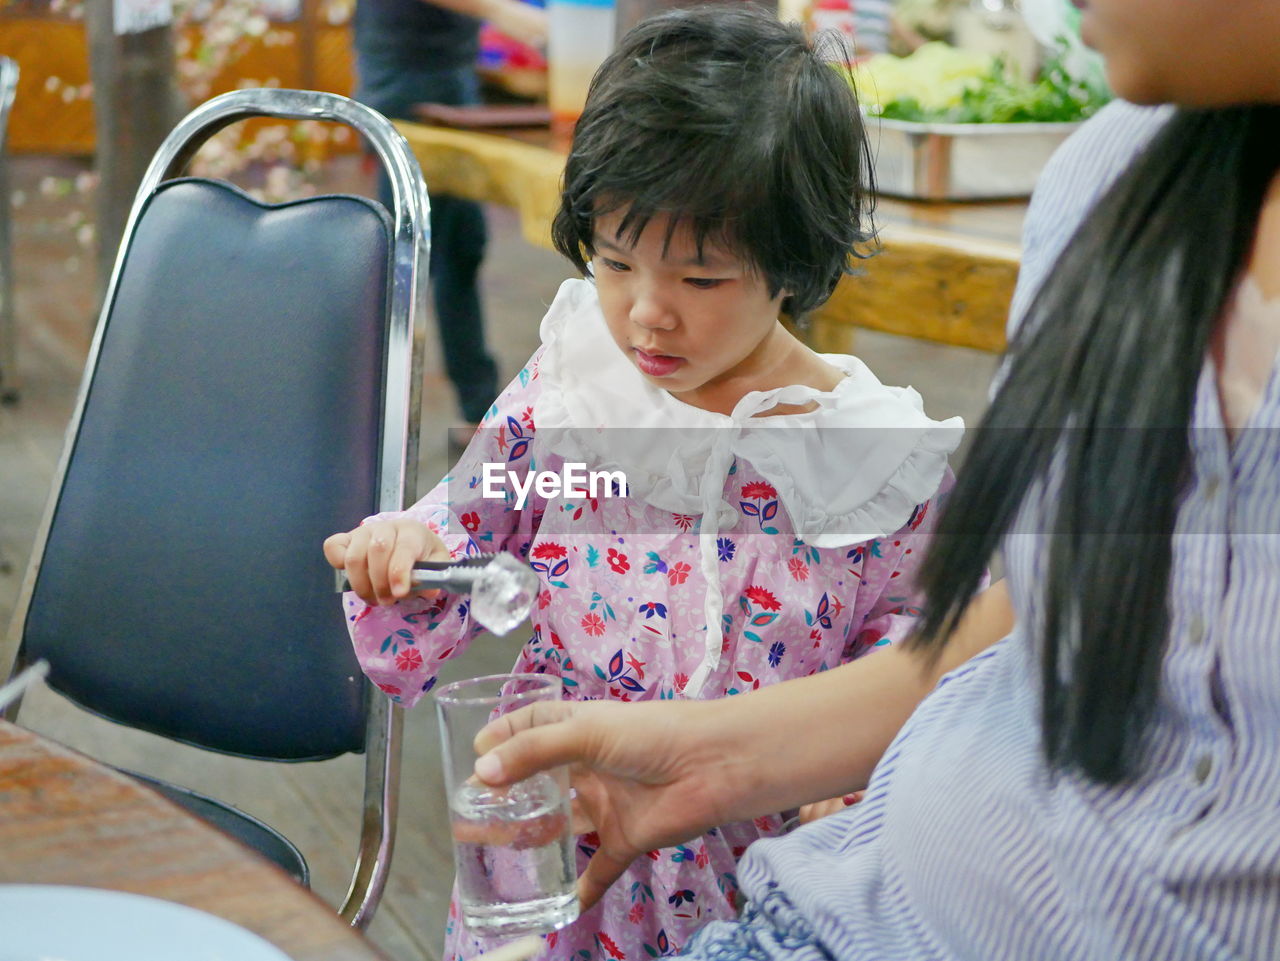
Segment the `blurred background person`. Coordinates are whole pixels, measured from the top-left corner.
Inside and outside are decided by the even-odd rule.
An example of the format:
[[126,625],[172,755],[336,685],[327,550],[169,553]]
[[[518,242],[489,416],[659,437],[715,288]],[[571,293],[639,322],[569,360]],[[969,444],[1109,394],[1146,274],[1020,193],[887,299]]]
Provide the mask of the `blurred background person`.
[[[519,0],[358,0],[354,20],[357,85],[354,98],[393,119],[413,119],[412,107],[419,102],[461,106],[479,104],[479,80],[475,70],[482,21],[490,22],[502,33],[533,46],[544,46],[548,29],[545,11]],[[478,289],[478,276],[487,238],[483,209],[478,203],[447,195],[431,194],[431,287],[446,373],[453,387],[465,426],[450,429],[449,444],[462,447],[498,393],[497,366],[486,345],[483,312]],[[387,183],[383,177],[378,188],[384,203],[390,207]]]

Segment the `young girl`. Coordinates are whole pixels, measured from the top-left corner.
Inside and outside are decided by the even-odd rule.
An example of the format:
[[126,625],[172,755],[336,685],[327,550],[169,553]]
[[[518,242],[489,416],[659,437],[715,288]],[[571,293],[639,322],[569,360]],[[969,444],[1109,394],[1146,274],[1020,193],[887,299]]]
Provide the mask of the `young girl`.
[[[573,764],[582,814],[601,826],[601,853],[579,881],[586,904],[653,843],[673,844],[715,822],[867,785],[863,803],[789,836],[753,846],[738,868],[748,905],[738,923],[712,922],[685,948],[689,960],[911,961],[1227,961],[1276,958],[1280,921],[1280,147],[1280,5],[1273,0],[1080,0],[1084,39],[1104,55],[1108,77],[1119,95],[1169,112],[1117,103],[1089,121],[1044,170],[1028,214],[1021,318],[1002,383],[973,445],[920,578],[929,603],[920,642],[738,698],[674,704],[561,703],[556,711],[506,715],[483,734],[476,772],[490,785],[528,776],[544,764]],[[1003,535],[1007,581],[973,598],[985,562]],[[809,739],[815,726],[844,736]]]
[[[347,572],[354,591],[344,602],[363,669],[392,697],[409,706],[433,686],[439,666],[478,633],[464,597],[406,597],[413,561],[503,550],[527,558],[542,580],[532,631],[515,669],[560,675],[569,699],[712,699],[825,670],[903,636],[916,613],[910,584],[960,432],[959,419],[938,423],[925,416],[915,391],[884,387],[856,357],[815,355],[785,329],[779,312],[802,315],[825,299],[869,233],[865,143],[848,81],[811,50],[800,31],[763,13],[740,7],[671,13],[632,31],[597,74],[567,162],[562,205],[553,228],[556,245],[588,278],[565,282],[541,324],[543,345],[499,399],[452,475],[404,515],[379,517],[325,542],[327,559]],[[692,843],[652,852],[602,904],[547,940],[556,959],[620,959],[673,954],[700,923],[734,914],[736,859],[754,839],[779,833],[781,816],[722,826]],[[586,494],[547,495],[577,470],[624,474]],[[446,957],[471,956],[481,947],[453,922]],[[589,833],[577,840],[584,860],[599,842]]]

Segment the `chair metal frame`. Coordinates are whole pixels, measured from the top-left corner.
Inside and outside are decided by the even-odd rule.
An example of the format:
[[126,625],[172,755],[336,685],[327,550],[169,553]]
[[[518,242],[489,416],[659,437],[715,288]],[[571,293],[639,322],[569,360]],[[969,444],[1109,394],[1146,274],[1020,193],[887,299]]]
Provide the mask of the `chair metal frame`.
[[15,403],[18,398],[18,382],[16,370],[16,325],[13,299],[11,205],[8,170],[7,149],[8,121],[15,97],[19,76],[19,65],[9,57],[0,56],[0,201],[5,207],[0,218],[0,403]]
[[[418,455],[417,445],[421,389],[421,352],[415,347],[424,343],[429,249],[428,196],[418,163],[407,143],[384,116],[363,105],[335,94],[283,89],[238,90],[213,98],[187,115],[163,142],[146,171],[132,207],[112,273],[49,498],[11,622],[7,645],[14,652],[12,674],[22,667],[21,640],[41,562],[128,251],[146,201],[163,181],[178,177],[207,139],[234,122],[255,117],[341,122],[359,132],[381,160],[394,198],[391,279],[381,450],[378,477],[377,511],[402,510],[407,492],[415,492]],[[403,711],[369,683],[365,754],[365,781],[360,842],[350,887],[338,914],[356,929],[366,928],[382,896],[394,843],[398,800]],[[10,721],[15,718],[20,702],[5,712]]]

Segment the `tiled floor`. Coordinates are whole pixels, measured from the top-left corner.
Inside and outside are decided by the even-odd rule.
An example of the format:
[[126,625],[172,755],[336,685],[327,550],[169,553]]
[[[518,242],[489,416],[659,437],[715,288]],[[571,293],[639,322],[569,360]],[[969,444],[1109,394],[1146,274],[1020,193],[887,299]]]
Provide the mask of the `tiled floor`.
[[[12,162],[12,182],[26,201],[14,210],[14,253],[19,329],[19,405],[0,409],[0,626],[8,621],[62,442],[62,432],[72,407],[95,313],[91,255],[74,237],[75,202],[43,196],[40,185],[45,178],[71,179],[85,165],[71,160],[21,157]],[[321,765],[272,766],[206,755],[88,717],[45,690],[28,697],[20,722],[113,762],[171,778],[228,799],[284,830],[309,857],[316,893],[337,904],[345,892],[358,818],[360,759],[350,758]],[[399,842],[385,901],[370,934],[394,961],[438,960],[452,869],[442,807],[435,723],[429,709],[418,708],[408,718]],[[489,213],[492,234],[484,281],[491,342],[504,374],[513,376],[537,344],[538,320],[568,268],[556,255],[524,244],[512,213],[495,207]],[[960,412],[970,423],[981,411],[995,359],[987,355],[868,333],[858,335],[857,351],[885,382],[916,385],[936,418]],[[421,487],[427,489],[445,468],[445,427],[455,420],[450,393],[432,343],[425,379]],[[483,637],[448,668],[451,677],[507,670],[520,640],[518,632],[506,639]],[[331,179],[345,186],[362,182],[353,162],[337,166]]]

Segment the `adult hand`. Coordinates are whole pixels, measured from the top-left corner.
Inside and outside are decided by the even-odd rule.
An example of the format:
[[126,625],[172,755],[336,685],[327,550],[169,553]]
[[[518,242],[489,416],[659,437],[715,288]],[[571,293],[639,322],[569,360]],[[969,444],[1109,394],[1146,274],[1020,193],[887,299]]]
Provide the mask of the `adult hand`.
[[[575,792],[575,829],[597,831],[601,844],[578,883],[583,907],[590,907],[640,853],[693,839],[712,827],[796,807],[817,798],[841,797],[865,787],[873,769],[910,714],[936,684],[940,676],[1008,634],[1014,619],[1003,581],[976,598],[946,648],[931,661],[900,645],[812,676],[781,682],[750,693],[704,701],[663,701],[636,703],[563,701],[534,705],[494,720],[476,736],[476,776],[493,787],[507,785],[554,766],[568,763]],[[813,730],[841,731],[842,736],[814,738]]]
[[497,30],[513,39],[534,47],[542,48],[546,46],[548,34],[548,18],[545,10],[520,0],[483,0],[483,18],[493,25]]
[[[368,605],[389,604],[409,596],[411,572],[416,561],[449,560],[449,551],[440,538],[421,522],[403,518],[372,521],[348,532],[334,534],[325,540],[323,547],[326,559],[335,569],[345,570],[352,590]],[[418,596],[430,597],[439,594],[437,590],[419,592]]]
[[584,910],[593,905],[636,857],[651,850],[684,842],[729,819],[725,806],[733,779],[724,777],[724,751],[714,750],[711,719],[715,702],[650,702],[635,704],[560,701],[533,705],[492,721],[476,738],[477,751],[482,752],[474,771],[481,780],[498,787],[551,767],[569,763],[576,796],[573,801],[574,831],[596,831],[601,843],[579,880],[577,889]]

